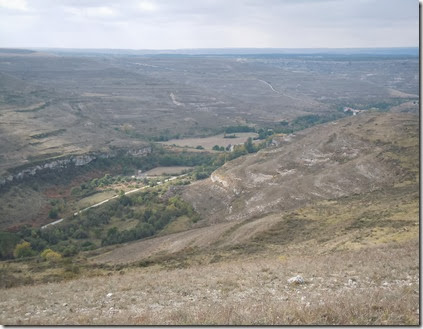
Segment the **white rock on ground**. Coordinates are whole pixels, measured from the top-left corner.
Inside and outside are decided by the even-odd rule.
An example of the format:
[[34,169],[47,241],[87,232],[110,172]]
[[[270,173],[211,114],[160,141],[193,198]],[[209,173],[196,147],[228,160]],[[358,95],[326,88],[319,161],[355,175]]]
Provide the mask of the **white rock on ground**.
[[289,282],[287,283],[294,284],[304,284],[305,282],[303,277],[299,275],[296,276],[291,278],[287,280]]

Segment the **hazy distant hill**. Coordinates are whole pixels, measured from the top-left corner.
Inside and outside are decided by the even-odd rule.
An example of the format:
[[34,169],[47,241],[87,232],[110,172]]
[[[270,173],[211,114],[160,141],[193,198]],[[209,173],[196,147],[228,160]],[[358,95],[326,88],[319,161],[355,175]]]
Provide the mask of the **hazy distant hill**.
[[[418,57],[404,56],[416,51],[412,49],[370,49],[371,57],[366,49],[328,50],[325,56],[319,49],[297,50],[304,55],[295,55],[296,50],[262,49],[223,49],[189,50],[192,56],[178,50],[168,52],[178,56],[156,56],[149,52],[126,50],[100,50],[103,56],[96,56],[98,50],[82,50],[82,57],[67,49],[54,50],[58,54],[52,57],[50,49],[39,52],[21,49],[4,49],[0,51],[0,110],[3,124],[0,128],[1,154],[8,154],[0,158],[0,171],[3,176],[7,169],[30,163],[35,156],[39,160],[72,154],[82,154],[92,151],[108,151],[113,144],[140,143],[152,140],[211,135],[222,132],[225,126],[242,125],[270,128],[284,121],[291,121],[298,117],[310,114],[331,117],[341,114],[344,105],[362,109],[376,108],[383,110],[418,98]],[[236,56],[223,55],[233,52]],[[38,139],[32,136],[45,136]]]
[[67,55],[91,55],[95,54],[114,55],[157,55],[161,54],[174,55],[258,55],[281,54],[313,55],[317,54],[334,55],[385,55],[398,56],[402,55],[415,56],[419,56],[419,51],[418,47],[400,47],[396,48],[227,48],[171,49],[156,50],[144,49],[100,49],[44,48],[32,48],[35,50]]

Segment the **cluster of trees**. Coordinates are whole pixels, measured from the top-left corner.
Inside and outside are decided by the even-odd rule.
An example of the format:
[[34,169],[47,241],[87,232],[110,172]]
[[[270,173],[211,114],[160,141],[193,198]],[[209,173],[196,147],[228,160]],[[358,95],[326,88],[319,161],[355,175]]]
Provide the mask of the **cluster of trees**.
[[225,151],[225,147],[224,146],[214,145],[212,149],[212,150],[219,151]]
[[220,153],[214,162],[213,161],[214,169],[210,173],[226,162],[247,154],[250,153],[254,153],[268,146],[268,140],[264,140],[263,142],[257,143],[253,143],[253,140],[250,136],[244,144],[235,145],[232,152],[228,152]]
[[[72,256],[83,250],[91,250],[103,245],[107,245],[131,241],[151,236],[157,233],[172,221],[182,216],[186,216],[194,222],[199,221],[199,216],[191,206],[178,197],[165,197],[166,188],[162,187],[150,190],[146,190],[130,196],[123,195],[116,199],[109,202],[102,207],[92,208],[72,218],[68,218],[61,224],[49,226],[44,229],[35,229],[28,226],[22,227],[17,233],[5,232],[0,232],[0,255],[1,259],[19,258],[40,255],[43,259],[58,260],[62,256]],[[120,223],[126,220],[136,221],[138,223],[132,229],[119,230]]]
[[148,204],[144,209],[128,214],[130,217],[139,220],[135,228],[119,231],[118,227],[114,226],[108,230],[106,235],[102,240],[102,245],[107,245],[127,242],[151,236],[163,229],[167,224],[181,216],[187,216],[194,222],[198,221],[199,217],[192,207],[183,201],[178,197],[169,198],[166,202],[158,202],[157,196],[152,197],[154,198],[149,199]]
[[87,182],[85,182],[76,187],[72,188],[71,195],[79,197],[86,197],[93,194],[97,192],[96,188],[100,186],[100,188],[109,186],[115,184],[119,183],[123,183],[136,182],[137,180],[136,178],[132,178],[128,176],[123,176],[119,175],[115,176],[111,176],[110,174],[106,174],[100,178],[95,178]]
[[[0,259],[9,259],[16,258],[16,259],[35,256],[39,253],[33,247],[30,242],[21,239],[18,234],[7,232],[0,232]],[[41,258],[48,261],[57,261],[61,259],[63,255],[48,248],[43,250],[40,254]]]
[[332,121],[347,116],[342,112],[337,112],[329,114],[323,115],[318,115],[312,114],[308,115],[300,116],[291,121],[292,122],[283,121],[273,127],[272,129],[274,133],[283,133],[288,134],[308,128],[315,125],[324,123]]
[[229,126],[225,128],[224,132],[228,134],[234,133],[247,132],[254,132],[256,131],[254,127],[252,127],[244,125],[240,125],[236,126]]
[[264,128],[260,128],[257,132],[259,136],[258,135],[257,139],[262,140],[266,139],[270,136],[274,134],[274,133],[273,129]]

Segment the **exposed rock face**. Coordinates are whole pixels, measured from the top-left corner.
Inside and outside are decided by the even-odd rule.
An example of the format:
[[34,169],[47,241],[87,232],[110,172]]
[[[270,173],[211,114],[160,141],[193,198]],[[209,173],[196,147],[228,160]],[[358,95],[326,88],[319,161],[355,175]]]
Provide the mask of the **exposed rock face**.
[[[417,143],[418,126],[415,122],[415,117],[401,117],[394,114],[370,114],[353,117],[304,130],[288,137],[277,147],[271,147],[254,154],[244,156],[229,162],[214,172],[209,179],[201,181],[186,187],[183,196],[185,200],[191,203],[198,212],[211,223],[246,219],[296,208],[314,201],[343,197],[358,193],[364,193],[376,190],[398,182],[410,173],[410,165],[402,166],[396,158],[406,156],[404,163],[411,161],[417,166],[413,170],[417,173],[418,166],[417,145],[410,145],[410,138]],[[399,147],[402,138],[406,147]]]
[[222,185],[222,186],[226,188],[229,187],[229,183],[223,178],[218,174],[216,173],[212,173],[210,178],[213,183],[218,183]]
[[144,156],[150,154],[152,150],[151,147],[142,147],[144,148],[132,149],[128,150],[127,154],[131,156],[137,157]]
[[82,166],[87,164],[96,159],[96,157],[94,156],[87,155],[83,155],[81,156],[77,156],[73,158],[72,157],[72,162],[74,162],[75,166]]
[[[7,183],[13,182],[15,180],[19,180],[29,176],[33,176],[37,174],[37,172],[44,170],[55,170],[63,168],[66,168],[71,165],[78,166],[82,166],[86,165],[90,163],[98,158],[112,158],[117,156],[117,152],[109,152],[111,153],[91,154],[79,155],[71,156],[65,159],[60,159],[48,162],[28,168],[22,170],[17,173],[3,177],[0,177],[0,186],[4,185]],[[140,149],[128,150],[126,153],[127,155],[137,157],[145,156],[151,153],[152,150],[151,147],[138,148]]]

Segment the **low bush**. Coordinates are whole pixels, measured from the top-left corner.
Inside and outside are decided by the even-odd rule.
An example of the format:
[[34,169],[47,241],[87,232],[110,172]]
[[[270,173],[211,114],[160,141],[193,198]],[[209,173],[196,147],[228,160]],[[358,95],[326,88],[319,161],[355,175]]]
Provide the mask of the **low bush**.
[[62,259],[62,255],[57,252],[54,251],[50,249],[45,249],[41,254],[40,256],[45,260],[53,262],[57,262],[61,260]]

